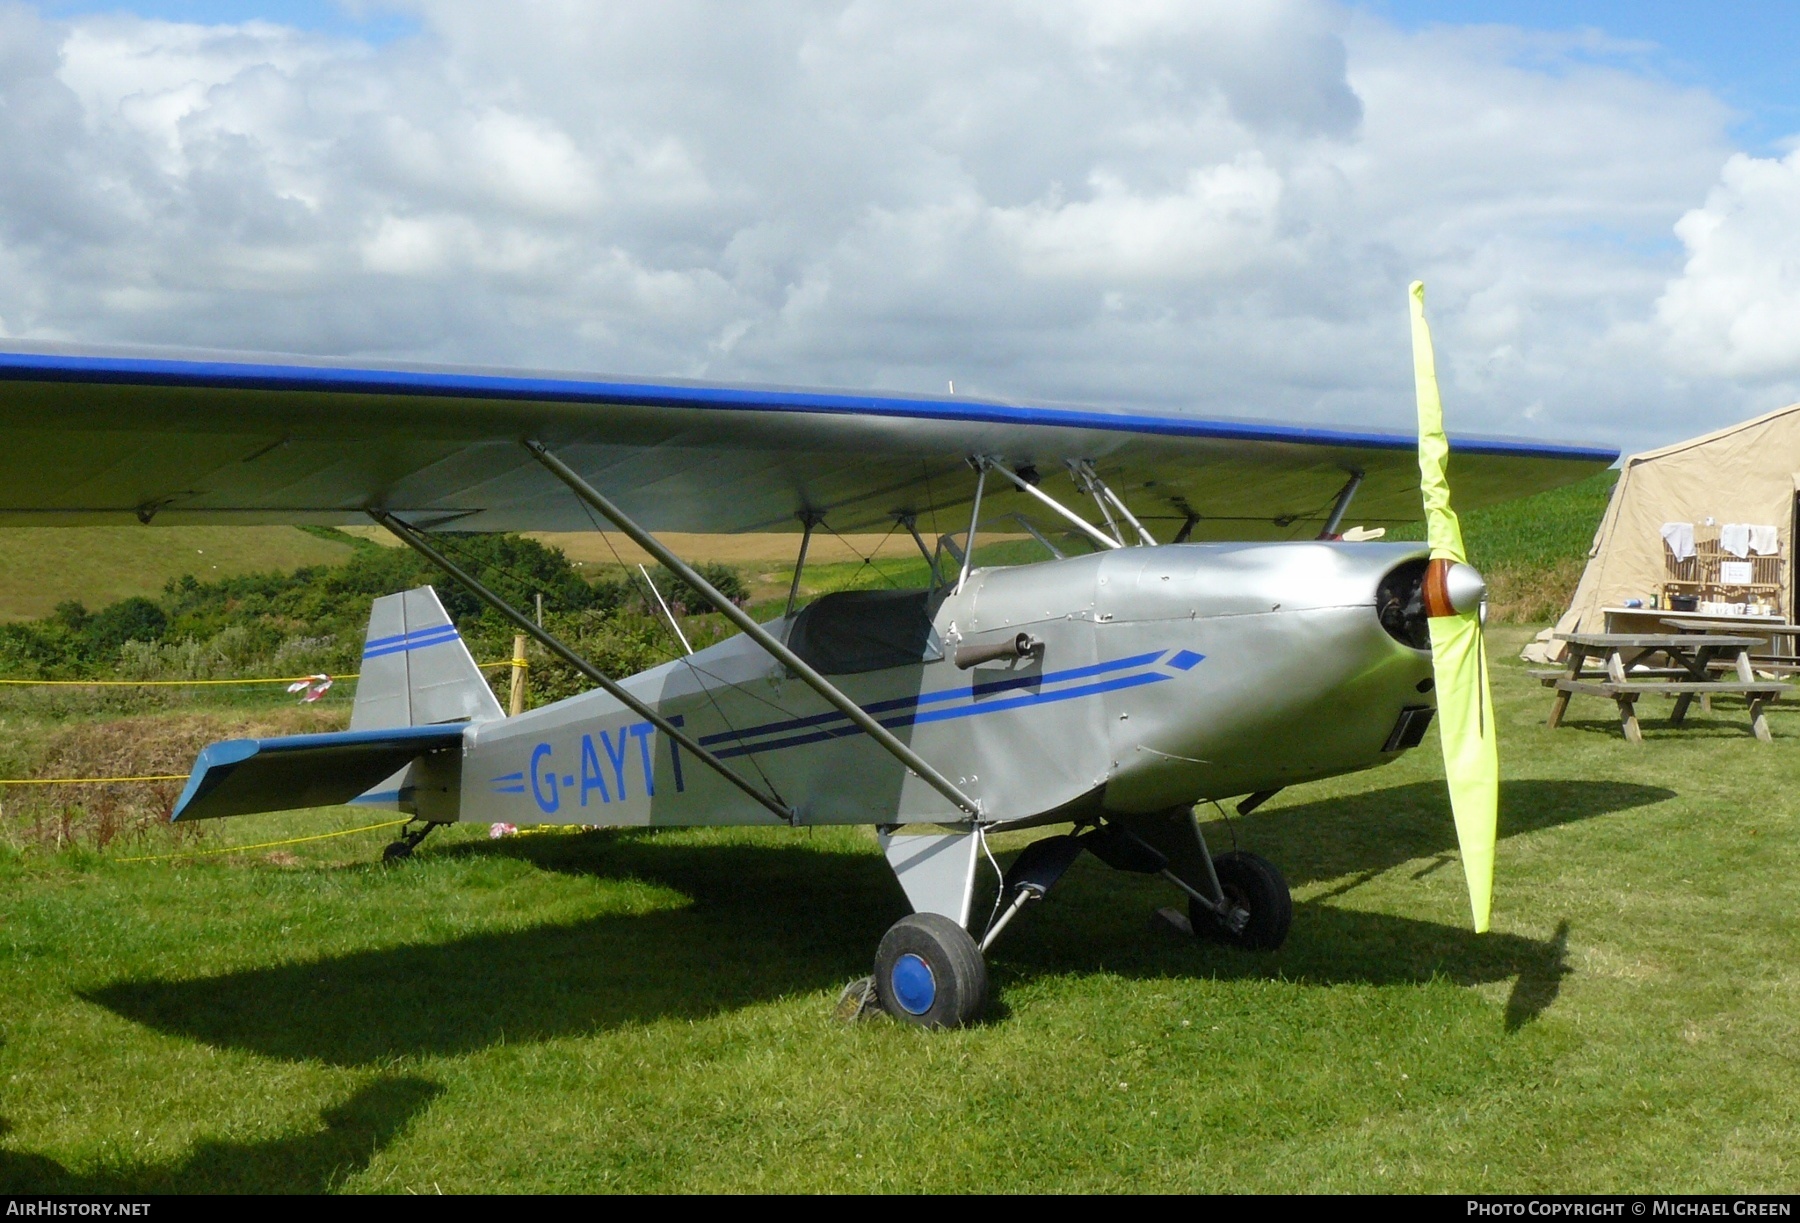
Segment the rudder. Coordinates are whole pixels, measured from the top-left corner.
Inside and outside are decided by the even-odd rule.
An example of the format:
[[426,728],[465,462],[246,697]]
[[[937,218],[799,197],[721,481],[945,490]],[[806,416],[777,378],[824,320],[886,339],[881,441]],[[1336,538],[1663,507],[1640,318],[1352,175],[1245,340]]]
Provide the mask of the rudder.
[[505,713],[430,585],[376,599],[372,605],[350,726],[355,731],[501,719]]

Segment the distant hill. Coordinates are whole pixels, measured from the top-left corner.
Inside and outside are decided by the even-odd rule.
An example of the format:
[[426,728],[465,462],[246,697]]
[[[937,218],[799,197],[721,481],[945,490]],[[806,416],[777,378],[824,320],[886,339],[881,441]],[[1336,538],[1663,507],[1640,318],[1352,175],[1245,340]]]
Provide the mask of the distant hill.
[[[202,581],[343,562],[353,550],[349,543],[294,527],[114,527],[0,529],[0,622],[48,616],[59,603],[75,599],[94,611],[131,596],[160,597],[166,582],[190,573]],[[1608,471],[1575,485],[1464,515],[1465,533],[1475,564],[1489,576],[1497,618],[1536,623],[1559,615],[1573,591],[1618,472]],[[924,567],[906,535],[834,537],[823,531],[814,544],[807,586],[867,585],[875,577],[849,558],[873,554],[892,581],[923,583]],[[758,600],[784,592],[798,538],[790,535],[666,537],[693,561],[718,561],[746,567],[745,576]],[[592,578],[612,570],[617,560],[632,564],[643,555],[618,535],[539,535],[534,537],[561,549]],[[1016,563],[1039,558],[1036,549],[1005,547],[989,563]],[[352,528],[353,534],[387,543],[391,538],[374,528]],[[1390,532],[1389,538],[1420,538],[1421,530]],[[991,543],[1011,545],[1017,537],[994,536]]]
[[132,596],[158,597],[167,581],[189,573],[202,580],[273,570],[290,571],[304,566],[339,563],[353,551],[348,543],[319,538],[297,527],[151,527],[131,526],[48,528],[0,528],[0,622],[46,616],[61,602],[73,600],[95,609]]

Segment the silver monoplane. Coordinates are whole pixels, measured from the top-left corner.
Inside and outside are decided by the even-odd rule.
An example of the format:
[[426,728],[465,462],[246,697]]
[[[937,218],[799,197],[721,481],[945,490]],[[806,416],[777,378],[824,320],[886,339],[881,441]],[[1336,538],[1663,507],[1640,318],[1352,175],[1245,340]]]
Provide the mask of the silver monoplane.
[[[1286,786],[1379,765],[1420,744],[1445,695],[1446,630],[1472,624],[1474,660],[1444,739],[1452,784],[1493,787],[1470,752],[1492,741],[1476,616],[1483,586],[1433,517],[1430,544],[1342,541],[1347,513],[1373,528],[1417,520],[1443,478],[1442,440],[1426,413],[1427,339],[1420,379],[1422,435],[1091,411],[980,399],[843,393],[421,367],[373,370],[310,362],[52,352],[0,353],[0,524],[379,522],[596,684],[585,694],[507,718],[430,586],[375,601],[349,731],[215,744],[202,751],[174,813],[179,821],[354,802],[395,808],[417,822],[389,853],[403,857],[432,828],[455,822],[608,826],[872,824],[913,909],[880,941],[871,995],[893,1015],[929,1026],[966,1023],[986,1002],[985,949],[1086,850],[1116,868],[1160,875],[1187,897],[1195,932],[1249,948],[1278,947],[1292,917],[1287,885],[1275,865],[1250,853],[1210,854],[1193,807],[1236,797],[1245,812]],[[626,533],[737,625],[741,635],[629,678],[608,677],[444,555],[434,532],[589,528]],[[799,562],[785,615],[759,624],[664,547],[653,532],[797,531]],[[927,589],[831,593],[800,607],[796,597],[809,542],[818,529],[908,531],[933,574]],[[1464,505],[1495,502],[1577,480],[1611,463],[1612,450],[1465,438],[1449,448],[1449,469]],[[992,916],[974,905],[992,833],[1054,825],[1075,829],[1033,840],[1003,871]],[[1035,536],[1046,559],[1006,568],[973,563],[983,530]]]

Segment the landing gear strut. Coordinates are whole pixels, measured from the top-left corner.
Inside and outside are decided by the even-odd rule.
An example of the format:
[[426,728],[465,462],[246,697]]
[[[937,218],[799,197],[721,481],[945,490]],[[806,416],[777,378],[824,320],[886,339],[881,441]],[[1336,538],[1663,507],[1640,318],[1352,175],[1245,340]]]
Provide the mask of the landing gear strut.
[[853,983],[839,1000],[838,1014],[850,1020],[879,1009],[906,1023],[931,1028],[958,1027],[975,1020],[987,1004],[988,980],[982,945],[969,932],[979,865],[985,844],[983,831],[972,825],[940,832],[910,832],[892,827],[877,829],[883,851],[915,912],[891,926],[879,944],[872,977]]
[[1088,849],[1116,869],[1161,876],[1188,894],[1190,922],[1196,936],[1249,950],[1274,950],[1283,944],[1291,926],[1292,902],[1288,886],[1278,867],[1258,855],[1235,851],[1213,857],[1190,809],[1178,809],[1155,816],[1109,817],[1105,824],[1081,838]]
[[412,855],[413,851],[440,824],[428,822],[422,822],[416,830],[409,825],[402,829],[398,839],[384,847],[382,854],[382,862],[387,865],[407,859]]
[[838,1016],[849,1021],[879,1010],[905,1022],[929,1028],[961,1027],[977,1019],[987,1003],[988,980],[983,953],[1032,900],[1041,900],[1085,849],[1119,871],[1162,876],[1190,897],[1186,923],[1175,910],[1162,911],[1179,927],[1188,927],[1196,937],[1250,950],[1274,950],[1285,942],[1292,920],[1292,900],[1286,880],[1271,861],[1237,850],[1214,857],[1190,808],[1178,808],[1155,814],[1109,815],[1083,831],[1039,839],[1020,853],[1002,877],[994,915],[978,942],[967,929],[981,834],[978,830],[897,836],[892,829],[881,830],[884,852],[917,911],[890,926],[877,951],[874,974],[851,983],[838,999]]

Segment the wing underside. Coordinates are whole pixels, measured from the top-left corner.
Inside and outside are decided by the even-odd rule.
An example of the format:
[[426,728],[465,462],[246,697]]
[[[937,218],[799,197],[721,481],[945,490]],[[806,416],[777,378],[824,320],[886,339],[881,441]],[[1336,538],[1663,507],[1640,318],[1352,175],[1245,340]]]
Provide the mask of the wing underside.
[[[962,398],[861,394],[429,368],[370,370],[299,361],[200,360],[41,352],[0,354],[0,525],[364,522],[367,507],[387,508],[430,528],[480,531],[593,529],[594,521],[520,444],[539,439],[651,530],[719,533],[797,530],[800,510],[816,511],[834,531],[886,531],[901,514],[918,514],[922,532],[958,531],[974,485],[969,456],[987,455],[1035,472],[1065,503],[1079,496],[1065,466],[1086,459],[1164,541],[1191,522],[1191,539],[1303,538],[1315,534],[1352,471],[1363,473],[1351,521],[1375,525],[1419,520],[1418,473],[1411,435],[1169,416],[1147,416]],[[1612,450],[1464,438],[1452,445],[1452,471],[1462,503],[1475,507],[1579,480],[1615,460]],[[1006,488],[983,517],[1021,513],[1046,528],[1057,525],[1023,495]]]

